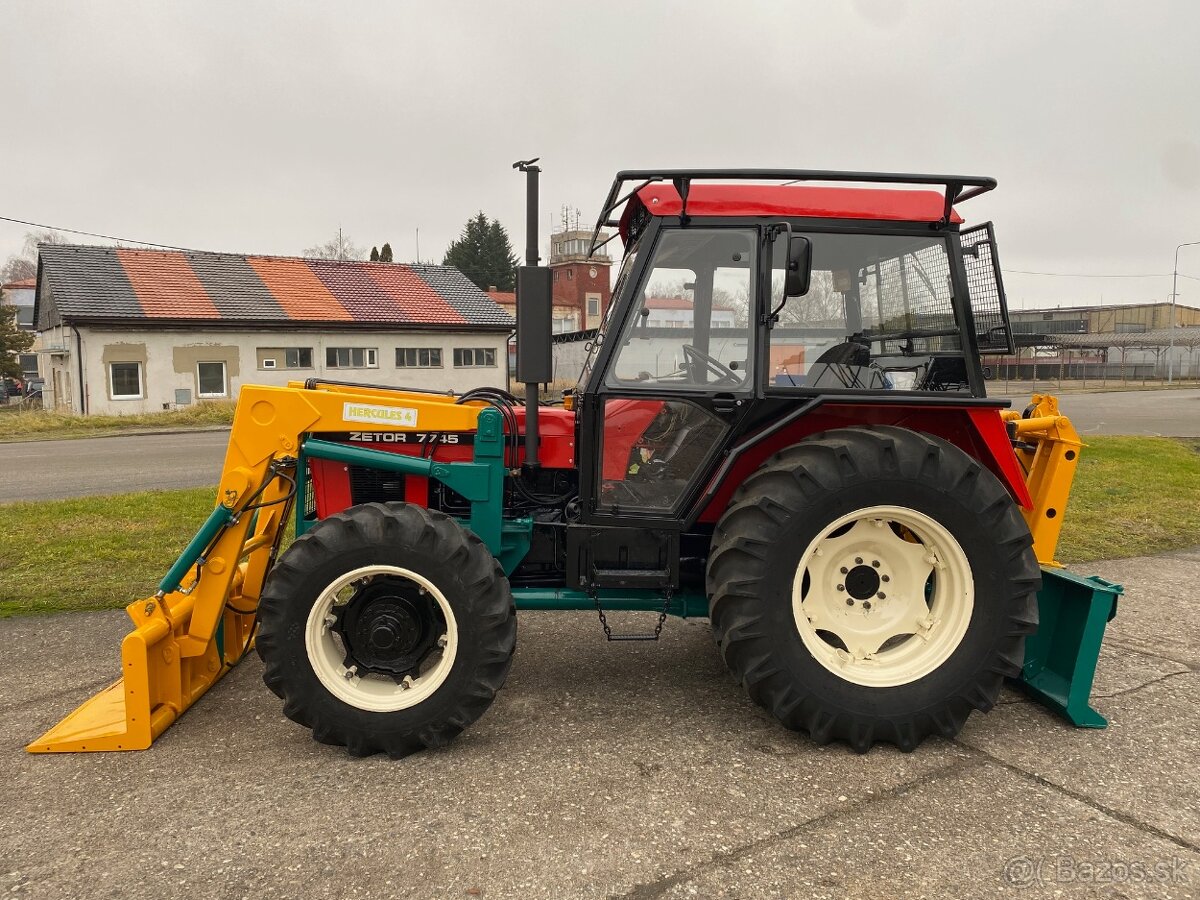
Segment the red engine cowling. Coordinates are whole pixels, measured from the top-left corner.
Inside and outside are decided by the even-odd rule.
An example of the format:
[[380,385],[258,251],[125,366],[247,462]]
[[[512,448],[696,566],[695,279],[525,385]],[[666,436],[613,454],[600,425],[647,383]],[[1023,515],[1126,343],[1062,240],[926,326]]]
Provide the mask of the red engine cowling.
[[[472,460],[474,436],[471,432],[393,432],[347,431],[321,433],[313,436],[325,440],[395,453],[426,457],[445,462]],[[539,411],[540,460],[543,468],[566,469],[575,468],[575,414],[569,410],[543,406]],[[313,459],[308,462],[317,515],[320,520],[343,510],[357,502],[350,467],[343,463]],[[429,506],[429,479],[412,476],[396,477],[395,483],[403,485],[403,499],[407,502]],[[523,443],[518,442],[516,457],[510,452],[506,461],[509,466],[519,466],[524,458]],[[523,435],[525,430],[525,407],[514,407],[518,434]]]

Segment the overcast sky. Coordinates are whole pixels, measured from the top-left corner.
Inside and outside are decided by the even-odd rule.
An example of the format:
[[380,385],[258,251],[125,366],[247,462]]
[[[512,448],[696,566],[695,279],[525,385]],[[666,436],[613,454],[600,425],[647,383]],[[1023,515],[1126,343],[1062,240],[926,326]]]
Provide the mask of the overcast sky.
[[[543,157],[543,241],[565,203],[593,219],[616,169],[693,166],[837,168],[992,175],[1000,189],[961,208],[968,221],[995,220],[1010,298],[1017,305],[1166,300],[1171,278],[1057,278],[1015,274],[1012,270],[1098,274],[1170,273],[1176,243],[1200,239],[1200,4],[1194,3],[750,2],[379,2],[5,2],[0,13],[0,215],[202,249],[297,254],[341,227],[361,246],[391,241],[398,261],[414,259],[418,227],[422,258],[435,261],[477,210],[501,218],[521,251],[524,186],[510,165],[534,154]],[[26,227],[0,222],[0,259],[19,251]],[[1200,276],[1200,246],[1181,253],[1180,271]],[[1200,303],[1200,280],[1180,279],[1180,302]]]

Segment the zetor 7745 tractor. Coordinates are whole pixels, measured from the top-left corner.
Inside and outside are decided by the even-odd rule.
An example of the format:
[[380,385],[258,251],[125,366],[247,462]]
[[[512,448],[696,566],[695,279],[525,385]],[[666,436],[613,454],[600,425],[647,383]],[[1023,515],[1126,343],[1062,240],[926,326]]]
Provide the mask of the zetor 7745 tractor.
[[[597,225],[593,251],[607,227],[624,243],[623,264],[578,382],[560,405],[538,403],[538,384],[552,381],[550,273],[537,265],[537,167],[530,161],[528,263],[518,271],[517,374],[525,399],[493,387],[457,395],[321,380],[241,390],[214,511],[152,596],[127,607],[135,627],[122,644],[122,678],[28,747],[39,752],[145,748],[254,644],[287,716],[356,756],[381,752],[397,757],[448,742],[484,713],[506,680],[517,640],[517,610],[595,609],[609,640],[656,639],[667,616],[709,616],[718,651],[751,698],[789,727],[863,751],[880,741],[911,751],[928,735],[954,736],[973,709],[988,711],[1009,676],[1085,725],[1104,723],[1085,707],[1104,619],[1071,611],[1044,589],[1081,443],[1052,398],[1038,398],[1021,414],[986,396],[981,354],[1012,351],[1012,340],[990,223],[964,229],[954,205],[995,187],[991,178],[791,170],[639,171],[618,174]],[[652,633],[613,634],[604,613],[615,609],[658,613]],[[1024,647],[1040,618],[1053,628],[1037,660]]]

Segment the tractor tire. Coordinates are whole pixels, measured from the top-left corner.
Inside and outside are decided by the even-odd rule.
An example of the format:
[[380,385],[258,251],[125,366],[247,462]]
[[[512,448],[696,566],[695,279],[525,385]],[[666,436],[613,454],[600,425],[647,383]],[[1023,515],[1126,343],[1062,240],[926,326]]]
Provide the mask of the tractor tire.
[[396,759],[422,749],[444,745],[482,715],[504,683],[510,668],[516,640],[516,617],[511,591],[499,564],[479,538],[442,513],[402,502],[357,505],[321,521],[292,545],[273,568],[259,603],[260,629],[256,642],[267,686],[284,701],[284,714],[310,729],[318,742],[345,746],[354,757],[383,752]]
[[821,744],[840,739],[859,752],[886,741],[908,753],[929,735],[956,736],[973,709],[987,712],[994,704],[1004,678],[1021,673],[1025,635],[1036,631],[1040,571],[1027,525],[1003,484],[976,460],[941,439],[895,426],[837,429],[813,436],[774,455],[741,484],[715,529],[707,573],[711,620],[720,655],[752,699],[789,728],[806,732]]

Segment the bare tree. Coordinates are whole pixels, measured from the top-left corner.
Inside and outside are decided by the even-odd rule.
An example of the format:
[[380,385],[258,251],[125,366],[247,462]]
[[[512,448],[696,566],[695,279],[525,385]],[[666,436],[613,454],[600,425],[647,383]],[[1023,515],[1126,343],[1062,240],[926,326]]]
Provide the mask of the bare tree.
[[325,242],[316,246],[310,247],[304,250],[305,257],[311,258],[343,261],[352,260],[360,260],[364,258],[364,251],[353,244],[352,240],[339,227],[335,235]]
[[63,244],[69,242],[67,238],[55,231],[46,230],[35,232],[27,232],[24,239],[21,255],[11,255],[0,269],[0,283],[9,283],[37,276],[38,244]]

